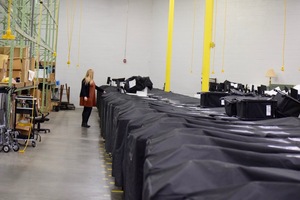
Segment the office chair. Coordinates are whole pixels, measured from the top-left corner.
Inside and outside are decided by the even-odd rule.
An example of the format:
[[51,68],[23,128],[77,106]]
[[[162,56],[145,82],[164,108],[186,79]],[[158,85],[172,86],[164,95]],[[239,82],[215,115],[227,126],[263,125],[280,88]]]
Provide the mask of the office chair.
[[49,121],[50,119],[46,117],[50,114],[49,113],[45,113],[45,114],[40,112],[36,104],[35,106],[34,113],[34,117],[33,121],[34,125],[36,125],[37,125],[36,129],[35,126],[34,126],[34,131],[48,133],[50,132],[50,129],[45,128],[41,128],[41,123],[44,123],[45,121]]

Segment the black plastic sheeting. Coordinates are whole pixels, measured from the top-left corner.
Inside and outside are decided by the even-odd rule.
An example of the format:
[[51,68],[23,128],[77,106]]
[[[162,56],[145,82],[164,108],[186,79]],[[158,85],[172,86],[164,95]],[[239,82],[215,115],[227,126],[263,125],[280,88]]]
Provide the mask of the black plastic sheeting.
[[124,200],[174,200],[179,199],[194,200],[203,199],[207,200],[230,199],[256,199],[299,199],[300,193],[300,119],[295,117],[254,121],[241,121],[235,117],[230,117],[225,114],[225,108],[199,108],[200,100],[198,99],[178,94],[164,92],[154,88],[148,98],[122,94],[114,87],[101,86],[107,93],[98,93],[97,105],[99,112],[101,131],[101,135],[105,140],[106,151],[112,155],[112,175],[114,176],[116,185],[124,189]]

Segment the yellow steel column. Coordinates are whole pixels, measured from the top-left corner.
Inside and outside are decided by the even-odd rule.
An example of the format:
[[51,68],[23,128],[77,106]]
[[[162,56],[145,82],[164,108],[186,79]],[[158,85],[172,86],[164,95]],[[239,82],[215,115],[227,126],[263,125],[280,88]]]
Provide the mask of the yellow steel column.
[[202,92],[206,92],[209,91],[209,86],[210,68],[210,56],[211,52],[210,51],[212,44],[212,38],[213,18],[213,14],[214,4],[214,0],[206,0],[205,18],[204,31],[204,42],[203,57],[202,76]]
[[169,13],[168,30],[168,37],[167,50],[166,67],[166,73],[165,86],[165,90],[166,92],[170,92],[170,78],[172,59],[172,51],[173,33],[174,15],[174,0],[170,0],[169,3]]

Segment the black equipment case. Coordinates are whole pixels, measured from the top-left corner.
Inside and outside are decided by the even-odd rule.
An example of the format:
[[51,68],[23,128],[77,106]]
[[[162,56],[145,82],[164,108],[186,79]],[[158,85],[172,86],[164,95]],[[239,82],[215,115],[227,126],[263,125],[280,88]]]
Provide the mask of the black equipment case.
[[222,107],[226,104],[222,103],[222,102],[221,98],[226,96],[230,94],[223,92],[201,92],[200,95],[200,106],[203,107],[209,107],[207,108],[214,107]]
[[260,97],[238,97],[236,103],[236,109],[237,113],[236,115],[239,119],[244,120],[259,120],[275,118],[276,116],[276,108],[277,104],[276,100]]
[[238,96],[227,96],[221,99],[224,101],[225,107],[225,111],[227,115],[231,117],[232,116],[236,116],[237,114],[237,100]]
[[279,91],[274,97],[273,99],[277,101],[277,116],[280,117],[291,117],[289,116],[295,117],[299,117],[300,113],[300,102],[292,97],[284,93]]

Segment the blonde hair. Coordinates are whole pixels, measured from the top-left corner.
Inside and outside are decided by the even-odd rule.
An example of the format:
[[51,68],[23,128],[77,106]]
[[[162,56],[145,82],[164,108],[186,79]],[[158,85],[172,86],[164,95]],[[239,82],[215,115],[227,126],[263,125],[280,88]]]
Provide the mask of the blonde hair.
[[93,81],[94,71],[92,69],[88,69],[90,70],[87,70],[85,78],[85,84],[88,84],[92,82]]

